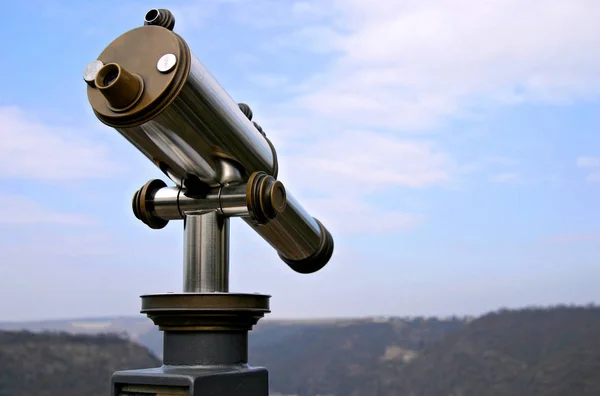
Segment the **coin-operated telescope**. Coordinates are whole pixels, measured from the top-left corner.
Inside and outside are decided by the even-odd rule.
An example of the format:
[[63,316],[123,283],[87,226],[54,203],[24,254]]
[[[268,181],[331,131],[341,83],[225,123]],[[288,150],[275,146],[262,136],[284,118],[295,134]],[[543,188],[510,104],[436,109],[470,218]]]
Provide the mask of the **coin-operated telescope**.
[[185,40],[172,31],[175,23],[173,15],[166,9],[152,9],[145,16],[144,25],[129,31],[114,40],[84,71],[89,101],[98,119],[116,130],[158,167],[175,185],[169,188],[162,180],[151,180],[135,193],[132,206],[135,216],[150,228],[161,229],[171,220],[184,220],[184,272],[183,293],[142,295],[142,311],[164,332],[163,349],[163,366],[159,368],[116,372],[112,378],[112,396],[230,395],[268,395],[268,374],[266,369],[248,366],[248,332],[269,310],[269,295],[230,293],[228,288],[229,264],[229,218],[240,217],[276,250],[280,258],[296,272],[307,274],[320,270],[331,258],[334,246],[332,236],[320,222],[309,215],[277,179],[278,165],[276,150],[256,121],[249,106],[235,103],[204,66],[191,52]]

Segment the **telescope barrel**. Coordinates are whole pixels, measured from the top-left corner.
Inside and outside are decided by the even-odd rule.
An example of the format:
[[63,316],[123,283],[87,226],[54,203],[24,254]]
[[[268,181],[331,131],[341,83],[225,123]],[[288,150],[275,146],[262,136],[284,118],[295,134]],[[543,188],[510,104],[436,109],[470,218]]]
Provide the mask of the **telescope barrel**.
[[[332,256],[334,247],[332,235],[320,222],[308,214],[277,180],[278,164],[276,151],[258,124],[252,121],[252,111],[247,105],[237,104],[227,93],[201,62],[192,54],[185,40],[172,31],[174,20],[169,11],[151,10],[146,16],[145,25],[126,32],[107,46],[97,59],[87,66],[84,73],[89,101],[97,118],[105,124],[112,127],[148,158],[178,186],[169,188],[161,180],[151,180],[133,196],[133,209],[136,217],[150,227],[156,229],[163,228],[169,221],[212,212],[214,217],[241,217],[278,252],[281,259],[297,272],[312,273],[322,268]],[[206,217],[196,217],[188,222],[190,233],[195,234],[212,222]],[[199,251],[194,251],[193,261],[200,257]],[[194,274],[207,272],[199,268]]]
[[[204,66],[191,52],[185,41],[175,33],[160,26],[143,26],[125,33],[110,44],[97,58],[102,64],[93,83],[88,82],[88,97],[96,115],[102,122],[116,129],[132,144],[152,161],[174,182],[181,186],[190,177],[196,178],[213,187],[226,182],[219,164],[224,159],[236,164],[246,180],[254,171],[263,171],[276,177],[277,169],[276,152],[271,144],[239,107]],[[96,60],[93,67],[99,66]],[[120,95],[116,91],[121,88]]]
[[289,192],[286,192],[287,200],[285,210],[272,220],[263,225],[255,225],[247,216],[243,219],[278,252],[279,256],[290,268],[299,273],[308,274],[319,270],[325,266],[333,254],[334,244],[331,234],[318,220],[310,216]]

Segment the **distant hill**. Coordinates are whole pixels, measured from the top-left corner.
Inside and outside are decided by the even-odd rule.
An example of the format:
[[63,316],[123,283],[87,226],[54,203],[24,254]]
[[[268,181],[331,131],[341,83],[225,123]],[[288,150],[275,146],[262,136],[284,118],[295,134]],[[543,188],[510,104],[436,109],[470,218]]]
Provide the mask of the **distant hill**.
[[45,331],[60,332],[64,332],[74,334],[103,334],[110,333],[127,335],[131,340],[136,340],[146,333],[155,326],[152,321],[143,315],[138,316],[124,317],[85,318],[54,320],[15,322],[0,322],[0,330],[24,330],[32,332],[41,332]]
[[275,345],[257,347],[251,351],[252,362],[269,367],[272,391],[288,395],[309,396],[323,395],[344,396],[559,396],[600,395],[600,307],[557,307],[544,309],[533,308],[514,311],[504,310],[486,315],[467,324],[459,322],[437,322],[433,320],[394,321],[380,324],[354,324],[317,330],[305,330],[282,339]]
[[115,335],[74,335],[63,333],[46,333],[36,334],[24,331],[14,332],[0,331],[0,396],[34,395],[39,396],[103,396],[110,395],[110,379],[113,372],[118,370],[161,366],[161,362],[145,348]]
[[[374,390],[378,385],[378,370],[389,365],[393,367],[403,366],[419,355],[422,349],[450,334],[461,331],[467,324],[465,320],[456,318],[445,320],[420,318],[416,319],[389,318],[384,320],[359,319],[307,325],[286,334],[282,334],[282,323],[267,323],[254,335],[275,333],[278,337],[270,342],[251,342],[249,353],[251,363],[269,368],[271,390],[288,395],[312,396],[317,395],[375,395]],[[385,393],[391,396],[398,393]]]
[[[600,307],[575,307],[532,308],[491,313],[474,320],[463,318],[373,318],[315,321],[290,321],[264,320],[251,332],[249,346],[250,364],[268,367],[272,394],[308,396],[558,396],[600,395]],[[100,348],[98,343],[107,342],[90,336],[90,349],[86,349],[67,335],[43,335],[39,337],[59,337],[49,341],[45,348],[29,347],[34,359],[7,360],[12,354],[3,346],[16,342],[20,356],[27,356],[23,345],[35,345],[7,339],[0,340],[0,390],[4,381],[14,381],[15,368],[50,361],[65,372],[67,362],[85,362],[89,380],[107,378],[116,369],[155,366],[159,364],[146,350],[116,336],[104,338],[120,346]],[[149,320],[142,317],[136,322],[132,319],[104,320],[104,325],[83,326],[90,332],[101,327],[128,332],[125,323],[135,323],[137,341],[158,350],[161,346],[161,335]],[[28,383],[49,384],[55,378],[43,370]],[[121,352],[126,344],[132,360],[121,360]],[[47,395],[31,388],[28,394]],[[3,369],[8,363],[12,371]],[[25,338],[35,336],[27,332]]]
[[[385,323],[390,327],[392,322],[397,329],[403,323],[407,324],[407,329],[415,328],[417,332],[424,331],[425,340],[437,339],[441,334],[458,329],[465,323],[465,319],[453,319],[441,320],[433,318],[428,319],[422,318],[413,319],[403,318],[376,318],[334,319],[317,319],[281,320],[265,318],[258,323],[250,333],[249,344],[251,350],[262,347],[276,345],[282,340],[286,340],[291,336],[346,326],[359,325],[363,326],[372,324],[375,329]],[[24,330],[33,332],[58,331],[73,334],[104,334],[109,333],[118,334],[149,348],[158,357],[162,357],[162,334],[152,322],[142,314],[136,317],[117,317],[16,322],[0,322],[0,330]],[[411,337],[420,337],[411,333]],[[436,330],[427,327],[432,325]],[[383,340],[391,342],[394,340]]]
[[[302,383],[313,384],[310,389],[352,389],[367,379],[356,375],[360,372],[366,376],[372,364],[377,364],[381,359],[393,360],[401,356],[408,360],[413,356],[415,351],[445,335],[462,329],[466,322],[460,319],[449,319],[444,321],[436,319],[364,318],[337,320],[262,320],[250,334],[249,342],[250,364],[269,367],[272,388],[274,392],[292,385],[302,391]],[[127,337],[157,353],[162,353],[162,335],[148,319],[142,316],[138,318],[107,318],[15,323],[0,323],[0,328],[11,329],[29,329],[38,333],[20,332],[27,338],[35,339],[37,343],[45,343],[53,352],[60,348],[62,359],[69,359],[69,352],[80,353],[77,349],[67,345],[77,340],[80,345],[90,342],[92,347],[87,352],[91,364],[103,364],[106,369],[101,373],[97,371],[89,374],[102,384],[97,386],[106,386],[112,372],[123,367],[108,368],[111,353],[118,357],[119,348],[115,346],[100,351],[96,348],[107,340],[137,348],[141,356],[148,351],[120,338]],[[30,383],[42,386],[53,378],[37,377]],[[149,367],[161,364],[154,357],[150,363],[130,366]],[[122,336],[93,335],[107,331],[114,331]],[[42,333],[54,329],[61,330],[61,334]],[[5,343],[15,342],[18,338],[4,338]],[[54,362],[56,355],[42,355]],[[88,333],[85,335],[69,335],[65,331],[72,333]],[[0,357],[0,373],[5,365]],[[0,381],[0,396],[3,388]],[[320,371],[323,366],[327,371]]]
[[481,395],[510,396],[557,396],[600,395],[600,307],[557,307],[549,309],[526,309],[515,311],[506,310],[486,315],[474,321],[464,330],[426,348],[411,364],[395,367],[387,372],[380,371],[379,381],[386,384],[387,396],[392,389],[397,395],[442,396],[458,395],[462,396]]
[[0,330],[18,331],[23,330],[37,333],[50,331],[53,332],[63,332],[71,334],[86,334],[90,335],[99,334],[116,334],[149,348],[158,357],[162,357],[162,333],[159,332],[150,319],[143,315],[126,317],[85,318],[56,320],[13,322],[0,322]]

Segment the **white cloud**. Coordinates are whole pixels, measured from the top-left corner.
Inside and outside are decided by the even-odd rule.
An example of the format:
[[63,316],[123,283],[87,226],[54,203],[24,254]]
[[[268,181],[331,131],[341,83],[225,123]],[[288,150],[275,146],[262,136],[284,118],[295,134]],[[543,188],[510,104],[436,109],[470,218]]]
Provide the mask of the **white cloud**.
[[596,243],[600,242],[600,233],[582,233],[580,234],[571,234],[555,235],[546,237],[541,239],[540,242],[544,244],[560,244],[583,243]]
[[117,167],[110,157],[108,147],[100,143],[82,137],[83,131],[75,131],[65,128],[47,125],[37,120],[31,115],[16,107],[0,107],[0,178],[25,178],[43,180],[67,180],[97,178],[116,175]]
[[480,173],[484,171],[489,171],[494,174],[488,180],[495,181],[499,181],[493,179],[504,179],[513,177],[519,173],[510,170],[521,162],[515,158],[503,156],[483,156],[485,157],[475,159],[471,162],[460,164],[459,170],[462,175],[466,175]]
[[395,187],[423,188],[447,183],[451,180],[453,163],[449,156],[430,142],[417,140],[401,139],[390,135],[364,131],[355,131],[349,130],[342,133],[335,133],[314,141],[310,141],[288,148],[289,153],[284,156],[283,162],[286,173],[291,173],[292,180],[299,180],[309,188],[322,188],[343,189],[345,194],[352,192],[362,193]]
[[503,165],[507,166],[514,165],[518,164],[519,162],[517,159],[509,157],[501,156],[494,156],[486,158],[484,162],[487,164],[496,165]]
[[587,180],[591,182],[600,182],[600,170],[599,172],[595,172],[588,175]]
[[248,77],[251,82],[259,86],[269,88],[273,88],[284,87],[289,81],[287,77],[283,75],[260,73],[259,74],[255,74]]
[[600,157],[585,156],[581,156],[577,158],[577,166],[581,168],[591,168],[600,167]]
[[[220,0],[216,1],[191,2],[187,4],[172,5],[167,7],[174,15],[176,20],[175,29],[180,33],[185,33],[204,27],[208,21],[215,17],[217,13],[219,3],[238,3],[235,0],[231,1]],[[150,10],[150,6],[144,5],[144,12]]]
[[352,234],[363,234],[386,233],[392,231],[403,231],[416,226],[425,221],[425,217],[410,213],[406,213],[401,211],[391,210],[387,207],[378,207],[356,197],[334,196],[322,199],[306,199],[304,204],[313,211],[318,214],[317,218],[328,228],[333,235]]
[[67,317],[83,317],[113,315],[135,315],[139,313],[139,295],[154,292],[181,290],[181,266],[164,265],[178,259],[181,244],[169,252],[164,247],[164,235],[149,234],[149,238],[134,240],[94,231],[89,234],[77,234],[73,232],[58,233],[32,228],[25,238],[16,243],[9,243],[5,240],[0,241],[0,260],[3,264],[0,279],[0,294],[5,298],[9,297],[19,304],[0,304],[0,316],[5,320],[25,320]]
[[473,2],[464,0],[413,0],[398,2],[383,0],[364,1],[352,0],[319,0],[310,4],[331,16],[327,24],[305,26],[286,37],[277,37],[278,42],[290,42],[320,51],[327,49],[335,56],[331,67],[305,84],[306,92],[295,99],[295,103],[315,114],[357,124],[410,129],[432,126],[443,117],[464,116],[485,106],[519,103],[523,101],[562,101],[596,96],[600,90],[600,54],[597,50],[597,39],[600,35],[600,27],[594,17],[600,13],[600,3],[594,0],[534,0],[526,2],[515,0]]
[[520,175],[518,173],[510,172],[506,172],[504,173],[499,173],[492,176],[491,176],[490,180],[493,182],[498,183],[514,183],[520,181],[521,179]]
[[388,135],[362,131],[348,131],[344,133],[335,133],[315,141],[311,139],[305,142],[296,141],[295,145],[288,144],[280,160],[281,170],[279,177],[310,214],[322,220],[327,227],[337,234],[361,233],[375,233],[402,230],[415,226],[424,220],[424,216],[405,212],[394,205],[377,205],[369,200],[369,194],[376,193],[386,194],[397,188],[426,188],[447,184],[452,181],[454,166],[452,159],[430,142],[404,139]]
[[41,224],[66,225],[69,226],[84,226],[93,225],[98,223],[97,219],[86,215],[53,211],[43,206],[27,197],[14,195],[0,194],[0,224],[26,226]]
[[591,170],[586,179],[591,182],[600,182],[600,157],[586,156],[581,156],[577,158],[576,163],[579,168],[588,169]]

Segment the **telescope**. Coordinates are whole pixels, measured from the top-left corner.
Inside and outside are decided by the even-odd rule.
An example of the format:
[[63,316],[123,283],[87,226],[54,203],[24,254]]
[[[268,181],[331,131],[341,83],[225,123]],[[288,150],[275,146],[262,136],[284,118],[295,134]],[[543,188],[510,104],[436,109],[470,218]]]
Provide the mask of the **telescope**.
[[146,13],[143,25],[126,32],[112,42],[84,70],[88,99],[97,118],[106,125],[113,128],[160,169],[173,184],[169,186],[160,179],[150,180],[133,194],[132,207],[135,217],[152,229],[161,229],[173,220],[184,220],[184,251],[183,292],[142,295],[142,310],[163,333],[163,367],[115,372],[111,381],[111,396],[170,396],[179,395],[202,396],[268,396],[268,373],[266,368],[248,366],[248,333],[261,317],[270,312],[268,295],[229,292],[229,222],[231,217],[240,217],[274,248],[281,260],[297,273],[308,274],[318,271],[328,263],[334,251],[333,237],[321,222],[308,213],[278,179],[277,152],[261,126],[253,120],[253,112],[247,104],[235,102],[192,52],[184,39],[174,32],[175,18],[167,9],[152,9]]

